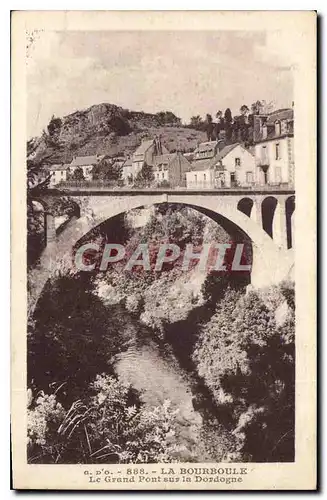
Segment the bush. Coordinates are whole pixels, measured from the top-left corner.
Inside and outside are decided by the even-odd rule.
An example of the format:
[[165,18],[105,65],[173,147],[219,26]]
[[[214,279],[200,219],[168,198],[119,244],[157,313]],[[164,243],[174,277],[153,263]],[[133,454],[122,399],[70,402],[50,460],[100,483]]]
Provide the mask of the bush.
[[35,406],[28,411],[28,463],[128,463],[167,462],[176,461],[181,448],[175,442],[175,428],[178,411],[173,408],[168,400],[158,407],[144,407],[141,403],[137,392],[113,377],[104,374],[98,375],[90,387],[90,392],[94,394],[86,401],[77,401],[72,404],[69,410],[65,411],[55,395],[44,395],[36,400]]
[[193,356],[199,375],[204,378],[206,384],[212,393],[219,410],[221,422],[238,437],[243,460],[264,461],[294,461],[294,357],[295,353],[294,338],[294,292],[286,283],[281,289],[285,298],[291,306],[283,324],[277,326],[274,316],[274,311],[268,309],[258,294],[252,291],[243,296],[235,290],[228,290],[218,306],[215,314],[201,332]]

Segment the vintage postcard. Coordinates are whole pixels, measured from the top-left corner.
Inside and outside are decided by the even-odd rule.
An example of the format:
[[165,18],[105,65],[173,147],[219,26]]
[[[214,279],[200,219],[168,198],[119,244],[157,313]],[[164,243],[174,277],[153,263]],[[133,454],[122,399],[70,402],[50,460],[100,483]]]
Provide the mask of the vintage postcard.
[[316,13],[308,11],[280,12],[167,12],[17,11],[12,14],[12,436],[13,489],[156,490],[316,490],[316,312]]

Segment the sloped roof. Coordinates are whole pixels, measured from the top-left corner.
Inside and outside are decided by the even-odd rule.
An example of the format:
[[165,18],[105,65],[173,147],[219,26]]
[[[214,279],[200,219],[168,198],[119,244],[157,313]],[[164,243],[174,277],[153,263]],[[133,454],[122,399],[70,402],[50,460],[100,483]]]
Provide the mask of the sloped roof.
[[294,116],[294,114],[293,109],[289,108],[283,108],[285,109],[280,109],[273,112],[268,115],[267,116],[267,125],[271,125],[275,123],[276,120],[281,120],[279,121],[286,120],[292,120]]
[[94,155],[91,155],[87,156],[78,156],[73,159],[71,163],[71,166],[81,166],[92,165],[98,163],[98,161],[102,159],[104,157]]
[[132,158],[128,158],[128,160],[127,158],[123,165],[123,167],[128,167],[132,166],[133,160]]
[[154,167],[164,164],[164,165],[168,165],[173,158],[176,154],[177,153],[165,153],[167,154],[158,155],[154,157]]
[[49,171],[64,171],[68,169],[70,165],[68,164],[52,164],[45,166],[45,169]]
[[215,141],[210,141],[208,142],[204,142],[199,144],[195,151],[195,153],[200,153],[204,152],[209,151],[217,147],[217,142]]
[[[214,158],[199,160],[194,160],[191,165],[192,165],[192,171],[200,171],[209,169],[213,168],[216,164],[228,155],[235,147],[240,146],[244,149],[242,145],[239,143],[235,143],[224,147],[221,151],[214,156]],[[253,155],[250,151],[246,150],[249,154]],[[218,169],[219,171],[219,166]]]
[[183,156],[190,161],[194,156],[194,152],[190,152],[186,153],[183,153]]
[[211,158],[209,159],[197,160],[191,163],[191,171],[199,171],[208,170],[211,168],[212,160]]
[[221,160],[233,150],[236,146],[240,146],[240,143],[233,143],[235,144],[228,145],[223,148],[214,158],[212,161],[213,164],[217,163],[216,162]]
[[142,142],[140,146],[138,147],[134,153],[134,155],[144,155],[147,150],[153,145],[154,141],[154,139],[150,139],[152,140],[147,140]]

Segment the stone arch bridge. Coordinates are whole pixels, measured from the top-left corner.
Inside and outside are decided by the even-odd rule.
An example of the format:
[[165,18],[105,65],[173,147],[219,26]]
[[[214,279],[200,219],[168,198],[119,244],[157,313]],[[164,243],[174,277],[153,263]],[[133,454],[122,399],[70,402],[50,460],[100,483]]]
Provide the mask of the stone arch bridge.
[[[68,267],[72,265],[72,250],[81,238],[104,221],[130,210],[156,204],[168,203],[181,204],[193,208],[215,220],[230,233],[236,231],[252,242],[252,261],[251,284],[256,287],[267,286],[292,277],[294,265],[294,217],[295,199],[294,190],[272,188],[249,190],[239,189],[194,191],[183,189],[162,190],[158,189],[119,189],[80,187],[78,188],[50,189],[34,198],[44,206],[45,222],[45,247],[36,266],[29,273],[29,310],[33,311],[36,303],[47,281],[58,265]],[[55,230],[55,219],[49,208],[53,199],[66,196],[76,203],[76,212],[61,231]]]

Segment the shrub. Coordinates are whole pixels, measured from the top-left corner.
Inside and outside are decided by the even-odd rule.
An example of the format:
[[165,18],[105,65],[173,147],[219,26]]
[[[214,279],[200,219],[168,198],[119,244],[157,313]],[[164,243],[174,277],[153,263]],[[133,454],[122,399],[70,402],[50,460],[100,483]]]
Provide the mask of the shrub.
[[176,461],[181,448],[175,442],[175,429],[178,410],[174,409],[168,400],[158,407],[146,407],[141,404],[138,394],[129,386],[110,376],[104,374],[98,375],[90,387],[92,395],[87,402],[77,401],[72,404],[69,410],[65,411],[54,395],[44,395],[36,400],[36,404],[28,413],[28,455],[29,463],[131,463],[164,462]]
[[288,285],[283,285],[282,292],[290,305],[284,324],[277,326],[273,311],[267,308],[258,293],[252,291],[242,296],[238,291],[228,290],[218,306],[215,314],[201,332],[193,356],[199,375],[204,378],[206,384],[212,393],[219,410],[221,420],[227,428],[232,429],[234,435],[238,436],[243,459],[257,461],[294,461],[294,309],[294,292]]

